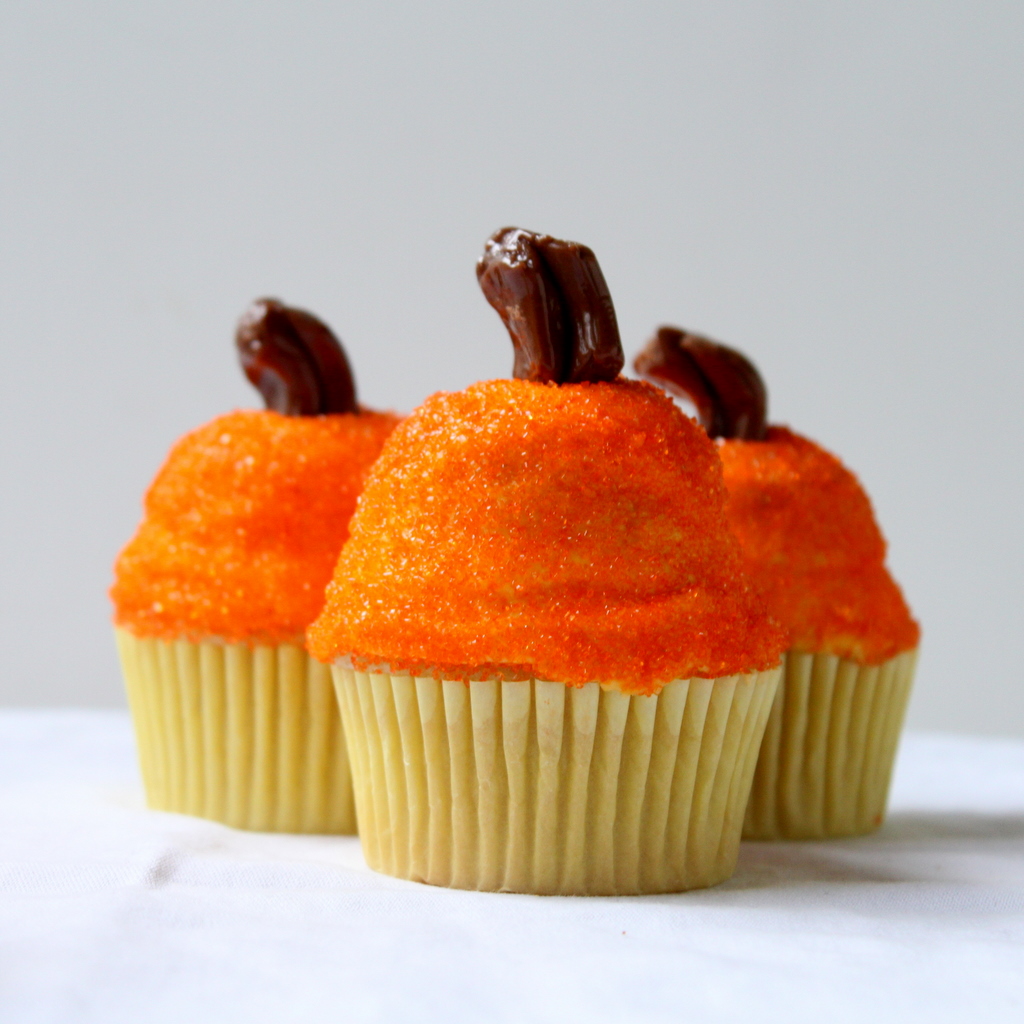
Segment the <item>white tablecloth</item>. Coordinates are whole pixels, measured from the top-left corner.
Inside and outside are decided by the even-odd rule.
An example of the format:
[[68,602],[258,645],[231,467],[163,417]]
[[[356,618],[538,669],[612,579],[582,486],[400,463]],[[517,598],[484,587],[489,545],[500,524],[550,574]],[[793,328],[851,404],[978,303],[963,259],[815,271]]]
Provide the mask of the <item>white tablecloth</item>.
[[364,866],[356,839],[250,834],[195,819],[144,810],[127,715],[116,712],[0,711],[0,1021],[6,1022],[407,1021],[569,1022],[586,1021],[757,1022],[1024,1021],[1024,743],[910,734],[902,744],[888,824],[874,837],[823,844],[746,844],[734,879],[716,889],[673,896],[587,899],[477,894],[433,888],[376,875]]

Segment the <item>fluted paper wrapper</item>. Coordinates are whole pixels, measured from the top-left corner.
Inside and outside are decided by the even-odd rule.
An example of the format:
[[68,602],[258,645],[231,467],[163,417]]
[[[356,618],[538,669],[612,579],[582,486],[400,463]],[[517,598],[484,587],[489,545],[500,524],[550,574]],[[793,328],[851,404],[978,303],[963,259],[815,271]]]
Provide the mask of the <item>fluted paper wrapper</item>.
[[269,646],[143,639],[117,628],[116,636],[134,723],[147,802],[151,808],[201,816],[240,828],[264,831],[315,833],[354,833],[356,829],[353,795],[346,746],[329,670],[296,645]]
[[545,894],[628,894],[678,891],[716,884],[732,875],[756,757],[780,671],[712,680],[674,681],[655,696],[632,696],[591,683],[581,688],[537,680],[461,682],[362,672],[335,665],[334,676],[349,744],[364,857],[372,868],[391,875],[454,888]]
[[916,665],[917,650],[911,650],[878,665],[869,666],[831,655],[790,651],[785,657],[783,679],[776,695],[761,748],[743,830],[744,839],[821,839],[865,834],[879,827],[883,821],[893,764]]

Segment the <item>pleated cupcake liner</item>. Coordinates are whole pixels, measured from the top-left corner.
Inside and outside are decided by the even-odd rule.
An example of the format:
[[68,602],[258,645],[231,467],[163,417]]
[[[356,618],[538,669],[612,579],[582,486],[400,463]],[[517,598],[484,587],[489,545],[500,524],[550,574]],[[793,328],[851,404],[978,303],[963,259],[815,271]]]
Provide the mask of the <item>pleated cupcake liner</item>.
[[632,696],[591,683],[581,688],[540,680],[463,682],[355,671],[338,663],[333,675],[349,745],[363,853],[371,868],[399,877],[454,888],[544,894],[612,895],[679,891],[716,884],[732,874],[757,753],[781,670],[712,680],[672,681],[656,696]]
[[869,666],[828,654],[791,651],[784,658],[784,674],[771,711],[757,764],[743,831],[744,839],[819,839],[859,835],[874,831],[883,822],[897,746],[916,666],[917,650],[906,651],[879,665]]
[[284,832],[347,834],[356,832],[355,808],[346,745],[329,670],[296,645],[262,646],[138,638],[122,628],[115,631],[135,730],[147,802],[151,808],[199,816],[244,829]]

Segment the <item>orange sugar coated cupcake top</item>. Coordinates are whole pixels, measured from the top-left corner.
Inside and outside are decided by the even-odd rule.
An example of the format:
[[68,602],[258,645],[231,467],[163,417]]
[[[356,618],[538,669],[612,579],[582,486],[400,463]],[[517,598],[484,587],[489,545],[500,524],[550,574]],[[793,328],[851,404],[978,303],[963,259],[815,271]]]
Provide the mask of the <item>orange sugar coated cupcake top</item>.
[[324,662],[348,656],[358,668],[386,663],[392,669],[458,678],[506,673],[579,685],[596,680],[636,693],[655,692],[674,678],[720,676],[766,669],[777,664],[785,640],[742,572],[738,547],[723,518],[726,495],[714,446],[701,429],[651,385],[620,379],[614,382],[553,385],[501,379],[433,396],[395,430],[370,476],[327,594],[325,609],[309,631],[309,650]]
[[886,547],[867,496],[855,476],[834,456],[812,442],[782,427],[771,427],[765,441],[725,440],[719,446],[729,496],[728,519],[742,546],[752,577],[768,598],[772,613],[790,632],[790,647],[811,652],[823,651],[871,665],[917,646],[921,634],[899,589],[884,565]]
[[394,414],[367,412],[319,416],[286,416],[267,411],[238,411],[220,417],[179,439],[145,496],[145,517],[138,531],[117,559],[111,596],[115,605],[115,622],[140,636],[275,644],[302,641],[306,627],[317,615],[367,471],[399,419]]

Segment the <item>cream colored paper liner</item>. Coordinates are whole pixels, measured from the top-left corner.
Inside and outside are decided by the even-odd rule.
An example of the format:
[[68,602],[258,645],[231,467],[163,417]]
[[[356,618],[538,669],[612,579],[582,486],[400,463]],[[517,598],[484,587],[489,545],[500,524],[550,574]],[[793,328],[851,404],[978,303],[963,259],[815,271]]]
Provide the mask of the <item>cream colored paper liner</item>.
[[656,696],[631,696],[593,684],[578,688],[539,680],[463,682],[359,672],[335,665],[334,676],[349,744],[363,851],[369,866],[391,875],[455,888],[547,894],[627,894],[677,891],[716,884],[732,875],[756,756],[780,672],[671,682]]
[[141,639],[122,629],[115,630],[135,728],[148,806],[155,809],[191,814],[252,830],[313,833],[355,833],[354,804],[346,745],[328,668],[309,657],[303,648],[295,645],[264,646]]
[[776,695],[759,756],[743,831],[744,839],[818,839],[858,835],[875,830],[883,821],[896,749],[914,674],[917,650],[911,650],[873,667],[830,655],[790,651],[784,658],[784,676]]

